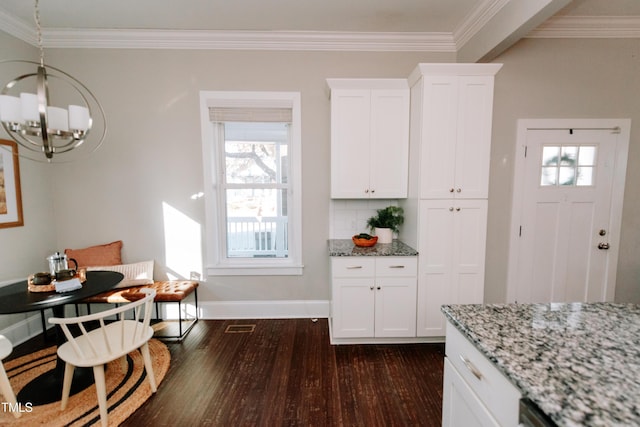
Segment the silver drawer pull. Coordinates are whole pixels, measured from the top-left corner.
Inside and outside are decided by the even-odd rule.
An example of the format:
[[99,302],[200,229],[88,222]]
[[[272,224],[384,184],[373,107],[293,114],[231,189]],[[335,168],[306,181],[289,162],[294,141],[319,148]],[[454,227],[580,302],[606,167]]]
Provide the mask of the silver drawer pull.
[[469,371],[479,380],[482,380],[483,375],[482,374],[469,360],[462,355],[460,355],[460,358]]
[[392,265],[390,266],[389,267],[389,268],[396,269],[402,269],[406,267],[403,265]]
[[345,268],[350,269],[361,269],[364,267],[360,266],[348,266]]

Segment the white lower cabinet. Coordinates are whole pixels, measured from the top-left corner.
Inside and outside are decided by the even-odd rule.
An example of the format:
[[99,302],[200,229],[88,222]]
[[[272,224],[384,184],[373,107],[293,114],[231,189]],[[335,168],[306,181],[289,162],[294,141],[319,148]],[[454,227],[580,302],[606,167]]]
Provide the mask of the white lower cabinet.
[[416,309],[417,263],[416,257],[333,257],[331,261],[332,267],[332,337],[337,338],[369,338],[416,337]]
[[446,341],[446,352],[443,387],[443,404],[442,427],[495,426],[513,427],[518,425],[518,407],[521,394],[515,386],[451,324],[447,322]]
[[420,260],[417,301],[417,335],[423,337],[443,337],[445,333],[445,318],[439,308],[444,304],[463,304],[482,303],[484,294],[484,282],[487,211],[487,200],[424,200],[420,201],[418,248]]

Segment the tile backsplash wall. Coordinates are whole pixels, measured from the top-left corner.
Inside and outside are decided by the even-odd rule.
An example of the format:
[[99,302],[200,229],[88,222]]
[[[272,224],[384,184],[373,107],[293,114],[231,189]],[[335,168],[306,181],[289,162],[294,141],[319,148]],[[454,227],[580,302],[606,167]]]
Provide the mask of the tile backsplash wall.
[[350,239],[353,235],[365,232],[370,233],[366,225],[367,220],[372,216],[376,214],[376,210],[392,205],[397,206],[397,200],[375,199],[332,199],[330,203],[330,238],[335,239]]

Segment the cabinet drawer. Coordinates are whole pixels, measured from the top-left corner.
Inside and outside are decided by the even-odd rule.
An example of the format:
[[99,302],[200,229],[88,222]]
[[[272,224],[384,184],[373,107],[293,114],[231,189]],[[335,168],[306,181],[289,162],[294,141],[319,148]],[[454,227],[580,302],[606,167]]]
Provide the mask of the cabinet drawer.
[[377,257],[375,267],[375,273],[377,277],[417,277],[417,257]]
[[464,380],[502,426],[513,426],[518,425],[518,406],[521,395],[517,388],[469,341],[452,325],[447,322],[446,329],[446,357],[461,375]]
[[375,274],[375,259],[371,257],[332,257],[331,261],[332,269],[332,277],[373,277]]

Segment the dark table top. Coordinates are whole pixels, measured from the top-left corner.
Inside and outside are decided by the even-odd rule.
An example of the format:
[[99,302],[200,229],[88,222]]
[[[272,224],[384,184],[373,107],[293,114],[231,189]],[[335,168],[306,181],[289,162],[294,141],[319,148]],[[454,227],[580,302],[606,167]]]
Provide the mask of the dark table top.
[[84,282],[82,288],[70,292],[58,293],[54,291],[50,292],[29,292],[26,280],[0,287],[0,314],[8,314],[26,312],[40,310],[50,308],[64,304],[68,304],[76,302],[88,297],[96,295],[114,288],[124,277],[121,273],[108,271],[87,271],[86,276],[86,282]]

